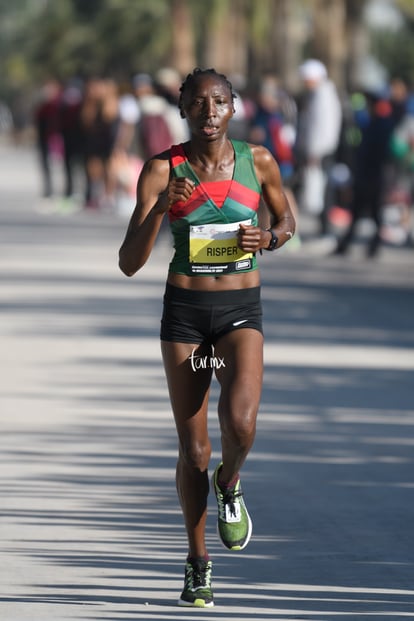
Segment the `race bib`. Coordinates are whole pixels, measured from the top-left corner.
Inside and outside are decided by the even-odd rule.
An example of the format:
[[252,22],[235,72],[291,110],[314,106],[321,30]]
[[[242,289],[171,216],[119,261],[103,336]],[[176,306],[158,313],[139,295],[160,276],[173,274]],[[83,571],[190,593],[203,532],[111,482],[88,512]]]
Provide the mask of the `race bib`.
[[204,225],[190,226],[190,238],[189,243],[190,253],[189,260],[192,274],[226,274],[251,269],[253,254],[245,252],[238,247],[237,242],[237,234],[240,224],[251,224],[251,220],[245,220],[245,221],[227,224],[208,224]]

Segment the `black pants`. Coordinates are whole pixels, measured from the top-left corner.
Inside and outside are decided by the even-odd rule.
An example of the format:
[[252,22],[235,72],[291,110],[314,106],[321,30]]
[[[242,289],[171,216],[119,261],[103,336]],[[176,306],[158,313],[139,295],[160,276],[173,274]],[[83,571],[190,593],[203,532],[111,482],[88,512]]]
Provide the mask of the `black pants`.
[[375,230],[374,234],[369,242],[368,253],[371,256],[375,255],[378,249],[380,242],[380,233],[382,222],[382,205],[384,182],[384,175],[360,177],[355,180],[352,200],[350,209],[351,213],[351,222],[347,231],[338,244],[338,253],[345,253],[353,239],[357,223],[362,217],[367,216],[371,218],[375,225]]

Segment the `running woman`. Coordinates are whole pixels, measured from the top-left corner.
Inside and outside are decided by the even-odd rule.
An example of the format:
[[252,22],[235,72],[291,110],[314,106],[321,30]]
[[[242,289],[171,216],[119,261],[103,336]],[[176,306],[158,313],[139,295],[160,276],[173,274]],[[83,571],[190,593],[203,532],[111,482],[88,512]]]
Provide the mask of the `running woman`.
[[[174,241],[174,254],[169,265],[161,324],[161,350],[178,438],[178,458],[176,472],[176,484],[188,540],[188,554],[185,567],[184,587],[178,602],[180,606],[212,607],[214,603],[212,587],[212,564],[205,541],[209,479],[208,471],[212,448],[208,433],[208,406],[211,381],[214,373],[220,385],[218,416],[221,432],[221,460],[213,472],[212,483],[218,506],[218,533],[225,547],[234,551],[245,549],[251,537],[252,523],[244,501],[239,474],[255,439],[256,421],[262,389],[263,361],[263,341],[260,278],[256,253],[279,248],[293,236],[296,223],[283,192],[278,164],[265,147],[228,139],[227,129],[234,112],[234,95],[232,86],[226,77],[212,69],[196,69],[186,77],[180,89],[179,109],[189,126],[190,139],[152,158],[145,163],[137,184],[137,202],[119,253],[119,267],[128,276],[132,276],[144,266],[154,246],[163,218],[167,214]],[[268,209],[271,227],[264,231],[258,224],[258,211],[262,198]]]

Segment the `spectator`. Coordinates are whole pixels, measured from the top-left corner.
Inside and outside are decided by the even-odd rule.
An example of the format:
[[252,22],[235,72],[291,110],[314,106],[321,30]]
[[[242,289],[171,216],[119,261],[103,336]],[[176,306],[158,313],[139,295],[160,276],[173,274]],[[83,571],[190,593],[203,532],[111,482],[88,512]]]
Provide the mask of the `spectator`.
[[74,189],[74,167],[80,162],[82,154],[82,138],[80,116],[83,95],[81,81],[74,79],[69,81],[63,91],[59,108],[60,129],[63,142],[64,156],[65,184],[65,188],[64,192],[66,197],[72,196]]
[[[295,154],[301,180],[301,197],[299,202],[301,207],[312,211],[320,216],[320,231],[323,236],[328,233],[328,211],[333,202],[332,187],[329,181],[330,173],[335,161],[335,154],[339,144],[342,120],[342,107],[336,87],[328,77],[325,65],[317,59],[308,59],[299,68],[305,91],[299,107],[297,135],[295,147]],[[308,183],[318,180],[318,189],[310,207],[310,187]]]
[[60,124],[59,112],[61,97],[61,85],[57,80],[51,79],[46,82],[41,89],[39,99],[34,111],[34,120],[37,133],[37,145],[40,158],[41,169],[43,181],[43,194],[46,198],[51,197],[53,192],[52,187],[51,155],[54,147],[56,150],[56,140],[60,133]]
[[156,72],[155,77],[155,83],[158,94],[166,99],[169,105],[166,112],[166,119],[168,123],[174,144],[178,144],[189,139],[190,136],[187,123],[181,116],[178,109],[178,105],[182,78],[178,71],[169,67],[163,67]]
[[[394,127],[391,139],[391,189],[388,201],[399,211],[399,226],[392,232],[397,234],[401,242],[413,247],[412,210],[414,199],[414,100],[405,84],[405,89],[400,93],[405,95],[399,100],[400,104],[396,109],[402,112],[395,114],[395,100],[392,99],[394,119]],[[387,232],[391,234],[391,227]]]
[[346,232],[340,240],[336,250],[336,254],[346,254],[354,237],[357,223],[366,213],[372,219],[375,225],[375,232],[368,244],[368,256],[372,257],[376,255],[379,247],[382,221],[382,209],[385,187],[385,177],[386,167],[390,160],[390,142],[394,124],[391,105],[389,101],[374,93],[366,93],[366,98],[368,105],[368,121],[361,128],[361,141],[355,152],[355,160],[353,174],[353,181],[351,207],[351,222]]
[[248,94],[246,80],[244,76],[236,73],[230,77],[232,83],[235,90],[234,108],[234,112],[233,116],[230,120],[228,128],[228,134],[231,139],[247,141],[250,140],[250,129],[252,121],[256,111],[256,105],[253,97]]
[[259,90],[256,112],[251,124],[250,135],[250,141],[256,144],[261,144],[267,148],[278,162],[284,186],[289,185],[292,179],[293,171],[293,146],[296,134],[296,104],[281,87],[277,79],[273,76],[265,76],[262,81]]
[[174,127],[173,123],[176,119],[176,112],[174,109],[174,118],[172,121],[172,113],[173,107],[164,96],[160,95],[151,76],[144,73],[140,73],[135,76],[133,81],[135,93],[138,100],[140,112],[140,117],[137,128],[138,157],[146,160],[152,157],[156,154],[167,149],[175,142]]
[[98,207],[104,205],[110,198],[112,189],[110,182],[109,167],[111,157],[114,151],[119,124],[119,98],[116,84],[113,80],[93,78],[86,85],[85,94],[80,115],[84,142],[85,165],[86,171],[86,207]]

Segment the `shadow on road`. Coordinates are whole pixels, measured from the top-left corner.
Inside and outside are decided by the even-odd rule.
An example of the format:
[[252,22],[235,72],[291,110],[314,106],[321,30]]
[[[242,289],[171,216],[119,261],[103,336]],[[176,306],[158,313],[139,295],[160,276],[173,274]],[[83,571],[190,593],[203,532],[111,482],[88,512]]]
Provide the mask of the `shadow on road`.
[[[0,604],[7,607],[4,619],[82,618],[87,619],[200,619],[308,619],[330,621],[335,617],[384,618],[414,617],[413,565],[414,473],[414,420],[412,378],[414,363],[414,295],[409,265],[362,264],[300,254],[263,258],[263,299],[266,339],[264,388],[256,443],[243,472],[243,488],[254,522],[254,535],[248,549],[234,556],[220,546],[215,533],[215,506],[211,498],[207,540],[214,564],[215,610],[180,610],[174,605],[182,587],[186,542],[174,484],[176,442],[162,367],[158,338],[165,265],[156,260],[132,282],[121,277],[115,259],[123,224],[106,222],[99,225],[79,214],[56,224],[55,215],[44,218],[49,225],[40,225],[38,215],[5,213],[4,219],[0,312],[3,320],[4,384],[2,389],[3,421],[0,488],[5,589]],[[217,384],[212,389],[210,426],[215,462],[219,457],[219,437],[216,418]]]

